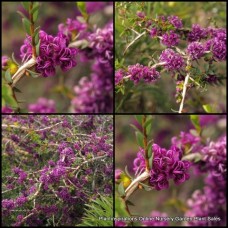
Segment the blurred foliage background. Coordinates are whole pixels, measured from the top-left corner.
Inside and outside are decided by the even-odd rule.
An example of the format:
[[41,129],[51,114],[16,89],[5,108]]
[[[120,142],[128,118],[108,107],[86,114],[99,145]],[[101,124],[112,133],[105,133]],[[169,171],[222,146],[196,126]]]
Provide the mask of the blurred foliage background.
[[[135,20],[137,11],[143,11],[149,17],[154,18],[159,15],[167,16],[172,15],[179,16],[183,21],[184,27],[191,28],[192,24],[196,23],[204,27],[217,25],[219,27],[226,27],[226,2],[115,2],[115,52],[116,68],[122,68],[139,63],[147,66],[153,55],[156,60],[164,48],[154,39],[152,39],[148,36],[143,36],[129,48],[125,55],[123,53],[126,47],[136,36],[129,28],[131,29]],[[116,97],[116,111],[120,113],[160,112],[172,112],[171,108],[178,110],[179,105],[175,101],[175,82],[168,73],[162,73],[161,79],[156,82],[152,86],[144,83],[140,83],[136,86],[130,82],[126,83],[126,92],[123,97],[119,92]],[[226,112],[226,82],[224,79],[222,84],[218,89],[217,85],[210,86],[205,90],[199,89],[197,90],[193,88],[187,95],[188,101],[186,101],[188,108],[187,112],[204,112],[201,104],[214,104],[215,112]],[[226,77],[226,62],[216,63],[219,73]],[[145,31],[143,29],[139,33]]]
[[[44,77],[33,79],[35,78],[25,77],[19,82],[17,87],[24,93],[17,93],[17,97],[19,101],[25,101],[20,105],[23,110],[30,103],[35,103],[39,97],[45,97],[56,101],[57,110],[61,112],[67,112],[70,102],[70,98],[74,95],[73,88],[83,76],[89,76],[91,71],[90,68],[92,61],[86,62],[79,62],[80,56],[78,55],[78,66],[64,73],[59,69],[57,67],[57,72],[54,77],[42,78]],[[2,2],[2,56],[5,55],[10,57],[14,51],[15,56],[20,64],[20,48],[26,36],[22,23],[21,16],[16,12],[23,9],[22,5],[18,2]],[[77,8],[76,2],[40,2],[41,6],[39,12],[38,20],[35,26],[40,26],[42,30],[51,35],[57,35],[58,31],[58,24],[66,22],[67,18],[75,19],[80,13]],[[113,18],[111,10],[99,10],[92,14],[88,22],[93,26],[102,27]]]
[[[204,184],[203,181],[204,175],[196,175],[191,167],[190,174],[191,178],[186,182],[178,186],[174,185],[173,181],[169,181],[170,185],[169,189],[158,191],[153,190],[148,192],[140,189],[135,192],[129,199],[135,206],[131,206],[129,207],[131,214],[139,216],[149,216],[152,210],[157,210],[161,212],[166,212],[170,216],[183,216],[187,208],[186,203],[187,199],[191,197],[192,193],[197,189],[202,189]],[[139,150],[135,135],[135,130],[129,125],[132,124],[139,126],[133,115],[116,115],[115,122],[115,169],[120,169],[124,171],[126,164],[129,172],[134,178],[133,165],[133,161],[136,157]],[[160,147],[168,149],[171,144],[171,138],[179,135],[181,131],[188,132],[188,130],[194,128],[190,120],[190,115],[153,115],[152,130],[151,134],[148,138],[148,140],[154,139],[152,141],[160,146]],[[226,121],[225,116],[214,115],[206,116],[205,115],[201,118],[209,122],[207,126],[202,127],[203,131],[202,133],[203,137],[215,140],[226,133]],[[182,224],[173,222],[171,225],[179,226]]]

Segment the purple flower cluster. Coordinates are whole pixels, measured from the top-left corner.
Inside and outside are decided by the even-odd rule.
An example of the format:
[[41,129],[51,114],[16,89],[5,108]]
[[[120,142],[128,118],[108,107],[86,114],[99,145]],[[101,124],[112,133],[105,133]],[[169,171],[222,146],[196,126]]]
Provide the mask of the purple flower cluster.
[[2,56],[2,70],[6,70],[6,68],[8,64],[9,58],[6,56]]
[[[169,150],[167,150],[158,146],[157,144],[153,144],[152,149],[154,155],[152,168],[150,171],[150,178],[149,182],[151,186],[155,188],[156,190],[160,190],[165,189],[169,187],[169,179],[173,179],[175,184],[178,185],[184,182],[189,179],[188,169],[190,168],[190,162],[188,161],[182,161],[182,151],[173,145]],[[139,153],[138,151],[137,157],[134,161],[134,170],[136,174],[145,170],[145,165],[144,150],[141,149]]]
[[120,69],[116,71],[115,74],[115,85],[117,85],[121,82],[123,78],[126,74],[122,69]]
[[200,25],[196,24],[194,24],[192,25],[192,29],[189,33],[188,36],[188,40],[189,42],[200,41],[202,39],[206,38],[208,35],[208,30],[204,28],[201,28]]
[[179,29],[183,27],[182,20],[177,16],[170,16],[169,15],[168,20],[175,28]]
[[166,46],[169,47],[175,46],[178,45],[178,44],[180,40],[179,38],[180,38],[178,34],[177,35],[174,31],[170,30],[172,31],[169,31],[169,33],[164,33],[162,36],[161,43]]
[[30,104],[28,108],[30,112],[35,113],[54,113],[56,112],[55,101],[51,99],[42,98],[42,97],[37,100],[37,103]]
[[157,28],[153,28],[150,30],[150,34],[151,38],[153,38],[157,36],[158,35],[158,31]]
[[139,11],[136,13],[139,18],[144,18],[145,17],[145,13],[140,11]]
[[112,92],[113,87],[112,82],[112,73],[113,69],[111,66],[107,66],[107,64],[103,64],[100,62],[96,61],[92,67],[93,71],[90,78],[86,77],[82,77],[79,82],[77,86],[74,87],[74,89],[76,96],[71,102],[74,112],[81,113],[107,113],[112,112],[113,107],[112,106],[113,95]]
[[184,59],[181,57],[182,56],[171,49],[165,49],[161,54],[159,58],[160,62],[165,62],[165,68],[170,71],[180,70],[184,65]]
[[194,60],[199,59],[203,56],[205,52],[204,47],[200,42],[193,42],[189,44],[187,48],[187,52],[193,61]]
[[19,196],[15,201],[17,206],[19,207],[24,205],[27,201],[27,197],[26,197],[22,195],[23,196]]
[[130,75],[130,79],[136,84],[142,79],[147,82],[153,83],[154,82],[159,78],[160,78],[160,74],[155,68],[151,68],[147,66],[139,65],[141,64],[135,64],[137,65],[132,65],[128,67],[128,72],[126,73]]
[[226,172],[226,136],[225,136],[221,138],[216,142],[210,142],[208,146],[204,147],[201,151],[201,152],[203,156],[202,160],[206,163],[207,170],[210,170],[211,174],[215,176],[224,176]]
[[103,64],[109,64],[111,67],[113,64],[113,23],[109,23],[102,29],[98,28],[95,32],[90,35],[89,35],[88,39],[90,43],[90,48],[92,48],[94,53],[97,57],[99,62],[100,62]]
[[[73,48],[68,48],[69,40],[66,36],[61,33],[59,33],[56,37],[49,35],[43,31],[39,31],[40,42],[41,40],[40,45],[39,55],[36,60],[36,71],[41,74],[42,74],[43,77],[53,76],[55,73],[55,67],[59,65],[60,65],[61,69],[65,72],[76,66],[76,62],[74,59],[78,51],[77,49]],[[20,50],[21,52],[21,58],[23,59],[30,58],[32,57],[32,53],[31,38],[29,35],[25,40],[23,45]]]
[[2,208],[5,209],[10,210],[14,209],[15,205],[15,204],[14,200],[10,199],[3,199],[2,202]]
[[158,211],[152,211],[150,214],[150,216],[148,220],[141,221],[143,222],[141,223],[145,226],[154,227],[163,226],[167,226],[169,225],[167,221],[163,220],[164,221],[159,221],[158,218],[167,218],[168,216],[167,214],[163,212],[164,213],[162,213]]
[[12,171],[18,176],[18,178],[17,182],[20,184],[21,184],[25,181],[27,177],[27,173],[21,169],[17,167],[15,169],[14,167]]
[[220,219],[202,220],[193,220],[189,222],[188,221],[188,225],[193,226],[224,226],[226,223],[226,211],[224,206],[226,203],[226,191],[225,193],[226,186],[226,182],[225,180],[220,178],[221,177],[216,177],[210,174],[206,177],[205,181],[206,185],[203,189],[202,191],[198,190],[195,191],[192,195],[192,196],[187,202],[189,209],[185,214],[185,216],[190,217],[217,217]]

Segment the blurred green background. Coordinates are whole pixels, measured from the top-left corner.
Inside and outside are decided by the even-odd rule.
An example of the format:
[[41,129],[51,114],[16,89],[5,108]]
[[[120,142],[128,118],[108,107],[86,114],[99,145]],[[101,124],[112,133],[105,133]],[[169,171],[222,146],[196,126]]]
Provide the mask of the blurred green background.
[[[187,208],[186,203],[187,200],[196,189],[203,189],[203,175],[196,175],[191,167],[190,173],[191,178],[186,182],[180,185],[174,185],[172,180],[169,181],[170,185],[169,189],[158,191],[151,191],[147,192],[143,190],[137,190],[129,199],[136,206],[130,206],[130,210],[131,214],[141,216],[148,216],[152,210],[157,210],[162,212],[166,212],[169,216],[182,216]],[[133,165],[133,161],[136,157],[139,150],[135,136],[135,131],[129,124],[137,124],[133,115],[116,115],[115,122],[115,169],[119,168],[124,171],[126,164],[130,173],[134,178]],[[160,147],[168,149],[171,144],[171,138],[175,136],[179,136],[180,132],[183,131],[188,132],[189,129],[193,128],[189,115],[153,115],[152,130],[151,134],[148,138],[149,140],[153,139],[153,142],[159,145]],[[212,121],[213,124],[208,124],[207,127],[203,127],[203,137],[212,139],[212,141],[226,133],[226,121],[225,116],[212,115],[208,116],[203,115],[204,120]],[[175,226],[180,226],[182,223],[170,223]]]
[[[83,76],[89,76],[91,72],[90,66],[93,61],[83,62],[85,63],[79,62],[80,56],[78,54],[77,67],[63,73],[60,68],[57,68],[56,75],[52,77],[44,78],[43,77],[34,79],[30,77],[25,77],[19,82],[17,87],[24,93],[17,93],[17,97],[19,101],[25,101],[20,105],[22,109],[27,107],[29,103],[35,103],[39,97],[44,97],[55,100],[58,112],[66,112],[70,104],[70,96],[74,95],[73,88]],[[14,52],[16,58],[19,63],[21,62],[20,55],[20,48],[22,45],[25,38],[25,32],[22,23],[21,16],[16,11],[24,9],[23,8],[20,2],[2,2],[2,56],[5,55],[11,57],[12,53]],[[39,16],[35,26],[40,26],[42,30],[51,35],[55,36],[58,32],[58,24],[66,22],[67,18],[75,19],[76,17],[80,15],[75,2],[40,2],[41,6],[40,5]],[[91,15],[89,22],[92,26],[102,27],[113,18],[112,13],[106,10],[99,10]],[[68,87],[69,91],[64,87],[64,85]]]
[[[153,54],[156,60],[164,48],[154,39],[152,39],[148,36],[144,36],[134,43],[123,56],[123,51],[126,47],[136,36],[129,28],[131,28],[133,23],[132,22],[136,16],[137,11],[145,12],[146,16],[154,18],[158,15],[162,15],[166,16],[173,15],[179,16],[183,21],[184,27],[191,28],[191,25],[195,23],[199,24],[203,27],[207,27],[215,23],[219,27],[226,27],[226,2],[119,2],[115,4],[115,59],[125,67],[139,63],[147,66]],[[159,112],[157,113],[172,112],[171,108],[178,111],[179,104],[176,104],[174,94],[175,96],[175,82],[170,75],[162,72],[161,79],[151,86],[141,82],[138,86],[133,86],[128,83],[127,82],[126,91],[130,91],[133,93],[126,93],[123,97],[119,92],[116,97],[116,109],[122,101],[123,103],[117,112],[122,113]],[[186,101],[188,107],[187,112],[204,112],[201,104],[213,104],[216,113],[219,112],[226,112],[226,80],[223,80],[224,85],[218,86],[210,86],[205,90],[193,88],[187,95],[188,101]],[[216,63],[219,73],[226,77],[226,62]],[[143,28],[138,33],[144,32]]]

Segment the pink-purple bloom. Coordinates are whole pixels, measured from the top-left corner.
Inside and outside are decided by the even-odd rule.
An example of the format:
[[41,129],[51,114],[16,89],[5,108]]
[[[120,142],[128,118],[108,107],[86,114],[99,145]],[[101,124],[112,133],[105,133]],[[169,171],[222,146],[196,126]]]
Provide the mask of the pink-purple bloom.
[[39,98],[36,103],[30,104],[28,108],[30,112],[35,113],[52,113],[56,112],[55,101],[51,99],[41,98]]
[[163,213],[159,211],[155,211],[155,210],[151,212],[149,217],[145,217],[149,219],[142,221],[142,224],[145,226],[154,227],[163,226],[167,226],[170,224],[165,220],[160,220],[160,219],[169,217],[168,216],[167,214],[163,212]]
[[[153,157],[153,161],[152,168],[150,171],[150,177],[149,182],[151,186],[157,190],[167,189],[169,186],[169,179],[173,179],[175,184],[178,185],[184,182],[190,178],[188,171],[190,167],[190,161],[181,161],[183,155],[181,150],[174,146],[173,146],[168,150],[162,148],[156,144],[153,144],[152,149]],[[137,155],[137,157],[134,161],[134,170],[136,174],[145,171],[145,165],[144,150],[141,148]]]
[[190,42],[199,41],[202,39],[206,38],[208,34],[208,30],[204,28],[201,28],[200,25],[197,24],[193,24],[192,26],[192,30],[190,31],[188,35],[188,39]]
[[177,16],[170,16],[169,15],[168,20],[174,27],[178,29],[183,27],[182,20]]
[[166,46],[168,47],[175,46],[179,43],[180,39],[178,38],[180,38],[178,34],[177,34],[173,31],[172,30],[168,32],[163,34],[162,36],[161,43]]
[[187,52],[192,60],[200,59],[204,54],[205,53],[204,46],[199,42],[193,42],[189,44],[187,48]]
[[161,54],[159,58],[160,62],[165,62],[165,68],[170,71],[180,70],[184,65],[184,60],[181,55],[177,53],[171,49],[165,49]]

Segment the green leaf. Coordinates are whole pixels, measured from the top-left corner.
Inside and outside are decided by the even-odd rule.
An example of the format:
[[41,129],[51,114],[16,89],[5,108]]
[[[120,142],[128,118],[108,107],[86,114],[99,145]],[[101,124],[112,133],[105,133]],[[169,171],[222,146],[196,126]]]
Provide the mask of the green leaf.
[[190,118],[192,123],[197,131],[200,132],[201,131],[201,127],[199,121],[199,116],[197,115],[190,115]]
[[10,107],[17,108],[18,106],[18,105],[15,99],[14,100],[12,89],[8,84],[4,83],[2,85],[2,100],[4,103],[6,105]]
[[33,15],[33,21],[36,22],[39,14],[39,5],[37,6],[35,8],[34,7],[32,11],[34,12],[32,13]]
[[22,4],[25,10],[26,9],[28,12],[30,8],[30,2],[22,2]]
[[154,154],[153,152],[149,159],[149,167],[151,171],[153,164],[153,160]]
[[39,39],[38,45],[37,43],[36,46],[36,51],[37,57],[39,55],[40,45],[41,40]]
[[135,115],[135,118],[141,126],[142,123],[142,119],[143,115]]
[[76,3],[78,8],[82,15],[86,20],[88,19],[88,15],[86,9],[86,2],[78,2]]
[[27,18],[23,18],[22,20],[25,30],[28,35],[30,35],[30,27],[31,23],[30,22]]
[[153,140],[150,140],[147,145],[148,155],[149,159],[151,157],[152,153],[152,146]]
[[145,123],[146,133],[148,136],[150,134],[152,127],[152,120],[153,120],[151,116],[149,116],[146,121]]
[[118,186],[118,191],[121,197],[124,196],[125,196],[125,191],[124,186],[122,181]]
[[131,124],[129,125],[137,131],[140,131],[141,132],[139,128],[136,128],[138,127],[133,124]]
[[190,129],[190,133],[194,136],[199,137],[199,132],[198,131],[194,129]]
[[12,83],[12,79],[10,71],[10,67],[5,73],[5,78],[8,83]]
[[38,44],[39,40],[39,33],[33,35],[35,35],[35,44]]
[[137,142],[140,147],[144,148],[143,140],[143,136],[142,133],[137,131],[136,133],[135,131],[136,137]]
[[204,109],[206,113],[212,113],[213,111],[213,109],[211,105],[209,104],[205,104],[204,106],[203,104],[203,109]]
[[143,187],[143,188],[145,191],[149,191],[153,190],[152,187],[148,186],[149,185],[144,184],[141,182],[138,183]]
[[37,78],[41,75],[37,73],[27,69],[25,70],[28,71],[33,78]]

